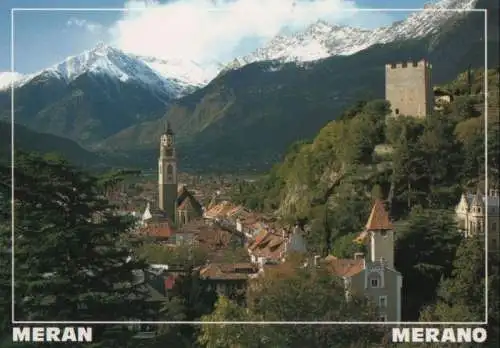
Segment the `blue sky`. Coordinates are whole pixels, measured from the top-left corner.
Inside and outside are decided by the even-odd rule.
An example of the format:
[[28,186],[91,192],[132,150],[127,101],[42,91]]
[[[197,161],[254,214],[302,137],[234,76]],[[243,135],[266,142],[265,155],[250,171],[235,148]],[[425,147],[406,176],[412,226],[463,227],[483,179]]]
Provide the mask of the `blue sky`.
[[224,61],[250,52],[283,29],[298,30],[320,18],[336,23],[371,28],[385,25],[408,16],[409,12],[377,12],[363,13],[340,10],[347,8],[392,8],[397,6],[407,8],[422,8],[425,0],[294,0],[196,0],[145,1],[103,0],[1,0],[0,5],[0,71],[10,71],[10,8],[53,8],[60,7],[83,8],[102,8],[145,7],[144,11],[123,12],[39,11],[16,11],[14,15],[15,51],[15,71],[23,73],[33,73],[95,46],[100,41],[111,44],[127,51],[169,59],[188,59],[202,63],[211,60]]

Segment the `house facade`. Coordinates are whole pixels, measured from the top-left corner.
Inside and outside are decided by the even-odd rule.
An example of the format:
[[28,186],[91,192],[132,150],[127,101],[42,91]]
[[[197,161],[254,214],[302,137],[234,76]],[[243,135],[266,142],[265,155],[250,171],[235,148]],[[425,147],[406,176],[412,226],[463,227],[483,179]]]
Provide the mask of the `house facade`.
[[283,227],[279,230],[270,228],[268,229],[263,229],[247,247],[248,252],[251,258],[251,261],[262,265],[270,262],[274,263],[284,261],[288,253],[296,253],[303,254],[307,252],[307,246],[303,234],[304,231],[296,224],[291,231]]
[[473,236],[477,236],[484,237],[487,233],[488,237],[488,251],[499,251],[500,221],[500,201],[498,189],[490,189],[487,195],[482,193],[478,190],[475,194],[469,193],[463,193],[459,202],[455,209],[456,219],[460,230],[464,235],[465,238]]
[[246,262],[247,263],[211,263],[200,268],[199,271],[199,276],[205,283],[209,291],[211,290],[216,292],[220,296],[224,296],[239,301],[243,301],[245,294],[248,280],[257,276],[260,269],[255,264]]

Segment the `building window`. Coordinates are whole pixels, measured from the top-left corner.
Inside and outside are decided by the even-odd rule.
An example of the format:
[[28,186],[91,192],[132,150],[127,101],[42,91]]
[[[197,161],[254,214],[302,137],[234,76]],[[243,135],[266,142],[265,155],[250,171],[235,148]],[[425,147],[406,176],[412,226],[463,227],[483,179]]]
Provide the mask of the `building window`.
[[380,233],[382,237],[386,237],[387,235],[387,231],[385,230],[381,230]]
[[370,280],[370,284],[372,288],[378,288],[379,286],[379,279],[375,278],[373,278]]
[[379,299],[379,307],[382,308],[386,308],[387,306],[387,296],[380,296]]
[[379,314],[379,321],[383,322],[387,321],[387,316],[385,314],[381,314],[380,316]]
[[492,223],[492,230],[495,231],[497,230],[497,225],[494,221],[494,223]]
[[397,107],[395,110],[395,114],[398,115],[399,115],[399,110]]
[[173,172],[173,167],[172,165],[168,165],[167,168],[167,174],[172,174]]

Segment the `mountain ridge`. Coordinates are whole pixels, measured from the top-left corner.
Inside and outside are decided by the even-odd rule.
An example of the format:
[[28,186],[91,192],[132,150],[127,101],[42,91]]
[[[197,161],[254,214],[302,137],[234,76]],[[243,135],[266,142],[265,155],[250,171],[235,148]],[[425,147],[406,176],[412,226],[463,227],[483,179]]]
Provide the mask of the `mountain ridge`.
[[[424,58],[430,60],[434,67],[433,82],[439,84],[450,80],[470,66],[477,67],[484,66],[484,59],[476,52],[484,52],[483,13],[472,12],[466,16],[448,22],[435,34],[420,38],[373,45],[369,48],[349,56],[336,56],[301,64],[272,61],[251,63],[238,69],[232,69],[221,74],[208,85],[187,96],[176,101],[163,119],[154,120],[147,124],[133,126],[105,140],[104,147],[129,150],[150,148],[153,154],[161,122],[168,118],[180,138],[179,153],[190,166],[215,168],[236,167],[244,168],[268,167],[280,157],[290,144],[297,140],[311,137],[326,123],[332,120],[343,109],[357,100],[383,98],[385,64]],[[495,48],[498,42],[495,24],[499,20],[493,4],[480,0],[477,5],[490,9],[489,62],[493,65],[499,64]]]
[[432,4],[428,4],[424,11],[410,14],[409,18],[394,22],[390,25],[372,29],[367,29],[331,24],[323,20],[319,20],[308,27],[303,31],[289,35],[278,35],[265,45],[249,55],[235,59],[231,64],[237,66],[265,60],[279,60],[285,62],[307,62],[325,58],[336,55],[351,55],[376,44],[386,43],[413,38],[418,38],[435,33],[443,22],[461,17],[461,12],[443,11],[445,9],[458,9],[469,10],[474,8],[478,0],[442,0]]
[[[483,13],[471,13],[442,23],[437,33],[418,38],[373,45],[352,55],[339,55],[308,62],[282,62],[278,60],[253,62],[236,69],[228,69],[222,72],[208,84],[195,89],[183,97],[166,100],[152,92],[148,86],[103,77],[100,81],[88,74],[81,75],[66,86],[64,81],[41,75],[28,84],[16,89],[16,121],[38,130],[70,138],[89,148],[113,152],[120,151],[148,163],[153,163],[159,134],[166,119],[170,120],[178,138],[181,163],[189,167],[221,168],[230,167],[253,168],[269,166],[280,158],[291,142],[313,136],[325,123],[335,118],[341,110],[357,100],[383,97],[385,63],[424,58],[430,59],[435,68],[433,75],[436,83],[445,82],[470,65],[477,67],[485,62],[476,52],[484,52]],[[490,2],[478,0],[476,5],[490,9],[490,63],[499,62],[495,47],[499,40],[493,26],[498,22],[498,15]],[[0,92],[0,117],[10,117],[10,94]],[[459,0],[463,4],[471,0]]]

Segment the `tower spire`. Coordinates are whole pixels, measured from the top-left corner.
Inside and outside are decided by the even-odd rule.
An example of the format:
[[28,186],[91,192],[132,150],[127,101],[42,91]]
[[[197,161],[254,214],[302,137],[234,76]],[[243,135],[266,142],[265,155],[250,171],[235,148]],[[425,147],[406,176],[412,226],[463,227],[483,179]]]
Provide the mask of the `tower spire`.
[[165,134],[173,135],[173,131],[171,127],[170,123],[167,119],[165,126]]

